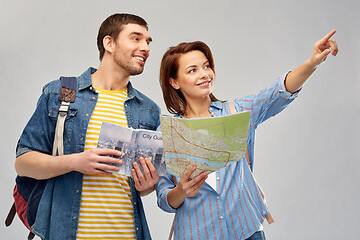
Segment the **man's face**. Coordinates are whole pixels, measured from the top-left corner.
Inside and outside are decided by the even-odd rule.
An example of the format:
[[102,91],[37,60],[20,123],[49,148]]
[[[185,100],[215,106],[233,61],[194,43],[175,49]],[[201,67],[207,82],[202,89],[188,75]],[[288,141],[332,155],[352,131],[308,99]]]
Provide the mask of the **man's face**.
[[122,30],[115,41],[115,46],[113,54],[115,63],[122,69],[130,75],[137,75],[143,72],[144,65],[149,55],[149,45],[152,40],[146,28],[140,25],[129,23],[131,24],[124,25]]

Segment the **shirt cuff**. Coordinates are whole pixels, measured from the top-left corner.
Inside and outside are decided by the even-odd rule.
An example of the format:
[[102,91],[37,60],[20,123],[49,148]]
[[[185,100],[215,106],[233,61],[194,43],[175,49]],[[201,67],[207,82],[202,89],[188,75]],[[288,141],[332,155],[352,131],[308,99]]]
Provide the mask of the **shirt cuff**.
[[31,149],[26,147],[19,147],[17,150],[16,154],[16,158],[28,152],[33,151],[35,151]]
[[302,88],[302,87],[294,93],[291,93],[286,90],[285,83],[286,76],[290,73],[290,71],[284,74],[280,77],[279,78],[279,92],[280,96],[286,99],[293,99],[297,97],[300,92]]
[[162,191],[160,196],[158,196],[159,200],[159,207],[163,210],[170,213],[176,213],[177,211],[177,209],[172,208],[170,204],[168,202],[167,197],[168,193],[173,189],[167,189]]

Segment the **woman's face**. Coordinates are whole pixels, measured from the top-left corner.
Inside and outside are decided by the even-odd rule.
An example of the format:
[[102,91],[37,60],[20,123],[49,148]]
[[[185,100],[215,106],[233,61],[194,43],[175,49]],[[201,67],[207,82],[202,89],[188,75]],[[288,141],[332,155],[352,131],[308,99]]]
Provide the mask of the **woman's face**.
[[176,78],[170,78],[170,84],[176,89],[180,89],[187,101],[191,99],[195,99],[208,98],[213,89],[214,85],[215,75],[214,71],[210,68],[210,64],[208,60],[204,54],[201,51],[195,50],[181,55],[178,60],[179,67]]

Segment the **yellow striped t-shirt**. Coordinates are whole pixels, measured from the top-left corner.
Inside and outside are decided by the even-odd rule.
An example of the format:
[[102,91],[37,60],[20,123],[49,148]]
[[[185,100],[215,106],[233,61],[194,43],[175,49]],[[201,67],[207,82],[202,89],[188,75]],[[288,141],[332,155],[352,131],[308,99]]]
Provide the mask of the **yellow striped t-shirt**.
[[[113,174],[109,176],[101,175],[84,175],[79,220],[77,235],[77,239],[135,239],[134,221],[132,200],[132,196],[128,178],[119,174]],[[102,121],[117,124],[128,127],[124,108],[124,103],[127,97],[127,88],[116,91],[111,91],[95,88],[98,94],[98,99],[94,110],[90,119],[86,135],[85,150],[97,147]]]

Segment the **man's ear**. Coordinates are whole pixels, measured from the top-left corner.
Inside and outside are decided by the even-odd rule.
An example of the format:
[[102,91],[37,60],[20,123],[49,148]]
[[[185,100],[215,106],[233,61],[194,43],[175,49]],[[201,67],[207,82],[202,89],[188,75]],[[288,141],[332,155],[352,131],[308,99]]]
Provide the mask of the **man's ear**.
[[180,89],[180,87],[177,82],[176,79],[172,78],[170,78],[169,81],[170,85],[176,90]]
[[112,53],[113,52],[114,44],[115,44],[112,37],[107,35],[107,37],[106,35],[103,39],[103,44],[105,51]]

